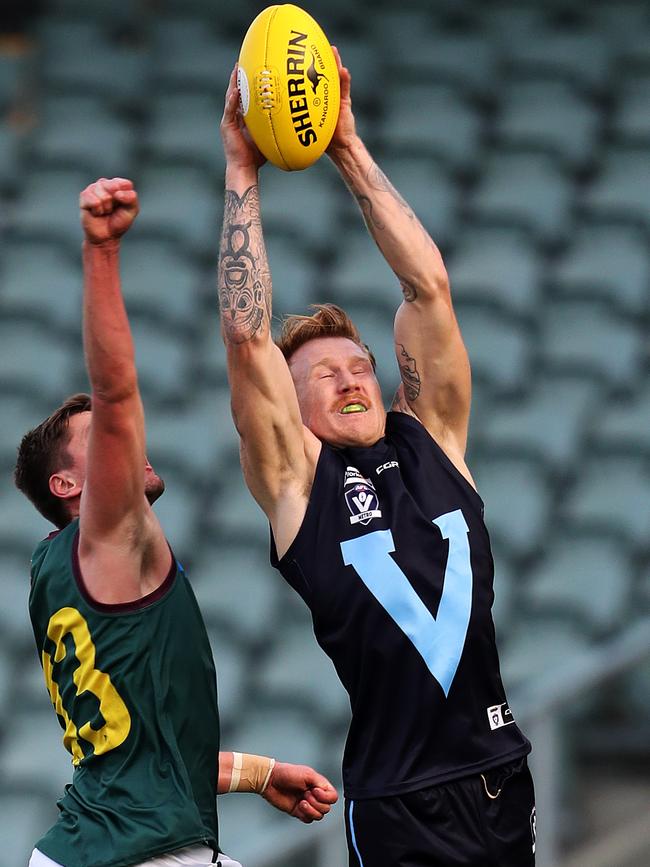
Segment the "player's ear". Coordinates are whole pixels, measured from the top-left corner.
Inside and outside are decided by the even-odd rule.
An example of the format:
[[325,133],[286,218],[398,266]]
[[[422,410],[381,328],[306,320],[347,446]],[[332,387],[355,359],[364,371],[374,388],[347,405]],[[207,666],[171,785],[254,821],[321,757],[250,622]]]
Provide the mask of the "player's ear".
[[49,489],[53,495],[64,499],[68,499],[81,494],[81,486],[74,475],[68,471],[63,471],[52,474],[49,479]]

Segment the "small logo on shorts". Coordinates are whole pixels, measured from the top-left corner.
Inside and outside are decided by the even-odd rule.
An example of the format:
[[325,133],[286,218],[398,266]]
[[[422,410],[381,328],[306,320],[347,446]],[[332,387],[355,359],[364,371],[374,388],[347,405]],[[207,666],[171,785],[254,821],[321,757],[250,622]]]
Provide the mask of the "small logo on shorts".
[[536,848],[536,808],[537,807],[533,806],[530,817],[530,822],[532,841],[532,853],[535,854]]
[[515,722],[512,713],[506,701],[501,704],[488,707],[487,712],[489,722],[491,730],[495,730]]
[[355,467],[347,467],[344,482],[344,493],[347,505],[351,514],[350,523],[366,525],[373,519],[382,517],[376,490],[373,484],[369,479],[365,479]]

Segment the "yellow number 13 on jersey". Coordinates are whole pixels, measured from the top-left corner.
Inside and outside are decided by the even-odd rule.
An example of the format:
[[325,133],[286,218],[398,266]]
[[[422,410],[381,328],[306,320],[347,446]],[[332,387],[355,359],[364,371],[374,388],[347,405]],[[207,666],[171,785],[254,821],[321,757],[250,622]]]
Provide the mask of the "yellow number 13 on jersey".
[[[48,623],[47,635],[55,645],[54,659],[45,651],[41,654],[45,681],[56,713],[64,720],[65,726],[63,741],[65,747],[72,755],[73,764],[77,765],[85,757],[79,742],[79,737],[93,745],[95,755],[107,752],[119,746],[128,736],[131,725],[131,718],[127,707],[112,683],[109,676],[95,667],[95,647],[86,621],[77,609],[65,606],[53,614]],[[75,646],[75,653],[79,664],[74,670],[72,677],[78,695],[88,692],[98,699],[100,712],[105,724],[99,729],[93,729],[89,721],[77,728],[64,707],[57,683],[53,678],[53,663],[60,663],[66,657],[66,648],[63,640],[66,635],[71,636]]]

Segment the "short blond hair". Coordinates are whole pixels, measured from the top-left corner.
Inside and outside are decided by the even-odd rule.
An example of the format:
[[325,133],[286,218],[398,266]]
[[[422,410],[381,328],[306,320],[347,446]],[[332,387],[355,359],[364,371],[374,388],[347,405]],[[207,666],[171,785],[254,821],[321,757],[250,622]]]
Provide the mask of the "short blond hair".
[[316,311],[310,315],[291,314],[283,319],[280,335],[275,342],[288,362],[295,352],[303,345],[312,340],[325,337],[341,337],[349,339],[363,349],[368,355],[374,371],[376,367],[376,363],[373,353],[362,340],[358,330],[346,312],[336,304],[328,303],[311,305],[310,309]]

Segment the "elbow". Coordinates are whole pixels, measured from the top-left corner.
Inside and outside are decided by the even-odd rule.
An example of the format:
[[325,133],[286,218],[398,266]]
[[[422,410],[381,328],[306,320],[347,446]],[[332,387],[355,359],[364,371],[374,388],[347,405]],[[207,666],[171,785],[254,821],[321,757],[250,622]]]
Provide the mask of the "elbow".
[[127,375],[117,378],[112,378],[106,381],[95,381],[91,382],[92,390],[92,398],[93,406],[97,403],[101,403],[105,405],[113,405],[126,403],[138,397],[139,393],[137,378],[134,372],[131,376]]

